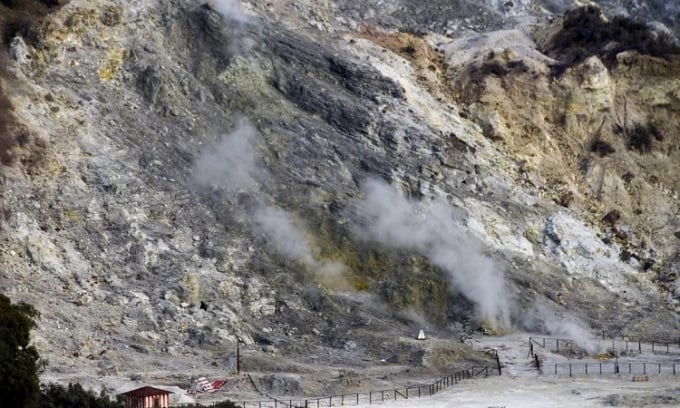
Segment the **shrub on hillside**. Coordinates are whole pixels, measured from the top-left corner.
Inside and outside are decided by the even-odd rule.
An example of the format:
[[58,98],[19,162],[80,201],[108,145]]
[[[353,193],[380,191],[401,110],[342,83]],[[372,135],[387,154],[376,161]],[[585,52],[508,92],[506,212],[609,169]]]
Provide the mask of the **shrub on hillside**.
[[597,153],[600,157],[604,157],[616,151],[612,145],[609,142],[598,139],[591,145],[590,152]]
[[604,17],[600,9],[595,6],[587,6],[571,10],[565,13],[561,30],[554,36],[549,47],[546,51],[568,65],[576,64],[593,55],[601,56],[606,63],[612,63],[616,54],[628,50],[633,50],[643,54],[659,57],[666,57],[680,54],[680,48],[668,34],[658,33],[653,32],[647,24],[627,17],[617,16],[608,21]]
[[646,125],[640,124],[636,124],[629,132],[627,145],[630,150],[636,150],[641,153],[647,153],[651,151],[653,142],[654,140],[663,141],[664,137],[657,127],[651,123]]

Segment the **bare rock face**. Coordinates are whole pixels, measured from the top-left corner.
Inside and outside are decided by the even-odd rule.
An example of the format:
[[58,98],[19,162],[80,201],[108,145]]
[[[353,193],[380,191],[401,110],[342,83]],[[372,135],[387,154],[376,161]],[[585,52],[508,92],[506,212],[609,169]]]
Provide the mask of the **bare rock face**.
[[[466,2],[346,1],[195,2],[189,1],[70,1],[39,24],[39,42],[23,43],[15,36],[2,88],[26,134],[10,151],[18,160],[3,168],[0,288],[13,298],[33,303],[43,315],[34,340],[50,363],[47,377],[130,378],[130,372],[173,383],[216,370],[232,367],[238,344],[248,369],[294,373],[261,377],[261,386],[274,393],[320,392],[322,385],[310,386],[299,378],[319,364],[348,366],[361,371],[368,361],[387,361],[395,371],[411,364],[430,371],[445,370],[473,352],[441,345],[395,353],[395,339],[426,326],[429,336],[454,338],[479,329],[542,328],[542,309],[574,317],[595,328],[665,334],[677,331],[675,291],[678,226],[676,148],[678,97],[678,60],[626,51],[611,60],[595,54],[569,65],[541,52],[543,31],[527,28],[568,8],[559,1]],[[649,3],[642,16],[657,10]],[[345,383],[357,387],[359,377]]]

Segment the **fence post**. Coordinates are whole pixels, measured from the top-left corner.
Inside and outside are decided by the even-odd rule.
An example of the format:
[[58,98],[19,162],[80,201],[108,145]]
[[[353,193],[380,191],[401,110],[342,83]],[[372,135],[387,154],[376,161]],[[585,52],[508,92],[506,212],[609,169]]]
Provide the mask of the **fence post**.
[[605,330],[602,330],[602,339],[605,340]]
[[384,391],[381,391],[381,402],[384,401]]
[[661,371],[661,363],[659,363],[658,366],[658,372],[660,375]]
[[655,350],[655,343],[656,342],[652,341],[652,351],[654,354]]
[[675,377],[676,373],[675,362],[674,364],[673,362],[673,374]]
[[372,393],[373,392],[369,391],[369,406],[372,402]]
[[359,396],[357,392],[356,397],[356,405],[360,404],[359,403]]
[[588,363],[585,363],[585,373],[587,376],[588,372]]
[[646,363],[643,363],[643,374],[646,374]]
[[341,406],[345,405],[344,404],[344,394],[342,394],[341,397]]
[[557,376],[557,369],[558,365],[556,363],[555,365],[555,376]]
[[629,367],[629,373],[632,373],[632,370],[631,363],[628,363]]
[[569,363],[569,376],[572,377],[572,365],[573,364]]
[[639,353],[643,352],[641,350],[641,342],[640,340],[638,341],[638,345]]
[[602,363],[599,363],[599,372],[601,376],[602,373]]

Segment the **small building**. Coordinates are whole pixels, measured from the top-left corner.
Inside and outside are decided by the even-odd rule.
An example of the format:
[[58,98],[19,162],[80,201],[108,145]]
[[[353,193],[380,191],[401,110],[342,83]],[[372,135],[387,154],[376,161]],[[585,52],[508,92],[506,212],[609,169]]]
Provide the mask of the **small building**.
[[168,408],[170,405],[170,395],[172,392],[150,386],[149,385],[120,394],[125,397],[125,408]]

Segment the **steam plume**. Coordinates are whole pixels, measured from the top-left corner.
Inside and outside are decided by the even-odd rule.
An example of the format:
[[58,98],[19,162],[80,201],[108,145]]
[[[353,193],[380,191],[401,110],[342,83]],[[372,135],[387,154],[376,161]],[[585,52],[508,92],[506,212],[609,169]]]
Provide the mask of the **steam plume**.
[[337,289],[347,289],[348,286],[342,275],[346,268],[343,264],[318,260],[318,249],[307,241],[305,230],[291,221],[292,217],[289,213],[275,206],[263,204],[264,200],[257,183],[267,183],[268,173],[258,162],[256,154],[257,130],[245,120],[240,120],[233,131],[222,139],[218,144],[207,149],[199,155],[192,168],[191,180],[201,188],[213,188],[229,192],[246,190],[256,197],[251,207],[246,209],[248,216],[252,220],[255,230],[266,237],[268,243],[275,251],[288,259],[299,262],[319,277],[322,283]]
[[255,149],[256,131],[251,124],[241,119],[234,130],[223,138],[218,144],[209,148],[202,152],[194,163],[191,176],[192,181],[200,187],[216,188],[228,191],[249,190],[257,189],[256,179],[263,175],[263,171],[257,164],[255,157]]
[[348,289],[349,285],[345,281],[342,275],[346,268],[342,263],[328,262],[317,260],[318,249],[308,242],[303,229],[293,224],[290,214],[279,208],[268,206],[261,206],[255,210],[253,217],[257,230],[265,236],[269,244],[280,254],[291,260],[303,263],[307,268],[320,277],[323,283],[330,287],[338,289]]
[[374,180],[370,180],[364,184],[365,199],[359,204],[359,211],[367,227],[359,233],[366,238],[396,248],[408,248],[415,249],[445,271],[452,286],[473,302],[479,315],[496,326],[508,327],[510,320],[510,302],[502,272],[492,260],[482,254],[478,242],[467,235],[460,223],[462,215],[443,201],[436,201],[427,209],[415,202],[406,199],[386,183]]
[[575,322],[566,319],[566,318],[558,316],[556,313],[545,310],[538,309],[538,316],[543,322],[548,333],[552,336],[570,339],[574,341],[576,345],[590,354],[593,354],[600,351],[598,345],[592,340],[592,336],[588,334],[588,332]]
[[292,224],[289,218],[289,214],[281,209],[273,207],[264,206],[255,210],[253,219],[258,230],[266,236],[270,244],[276,251],[290,259],[299,261],[307,265],[312,265],[315,263],[311,248],[306,240],[303,232]]
[[251,17],[244,12],[239,0],[213,0],[209,2],[215,10],[223,16],[226,20],[242,24],[247,24],[251,22]]

